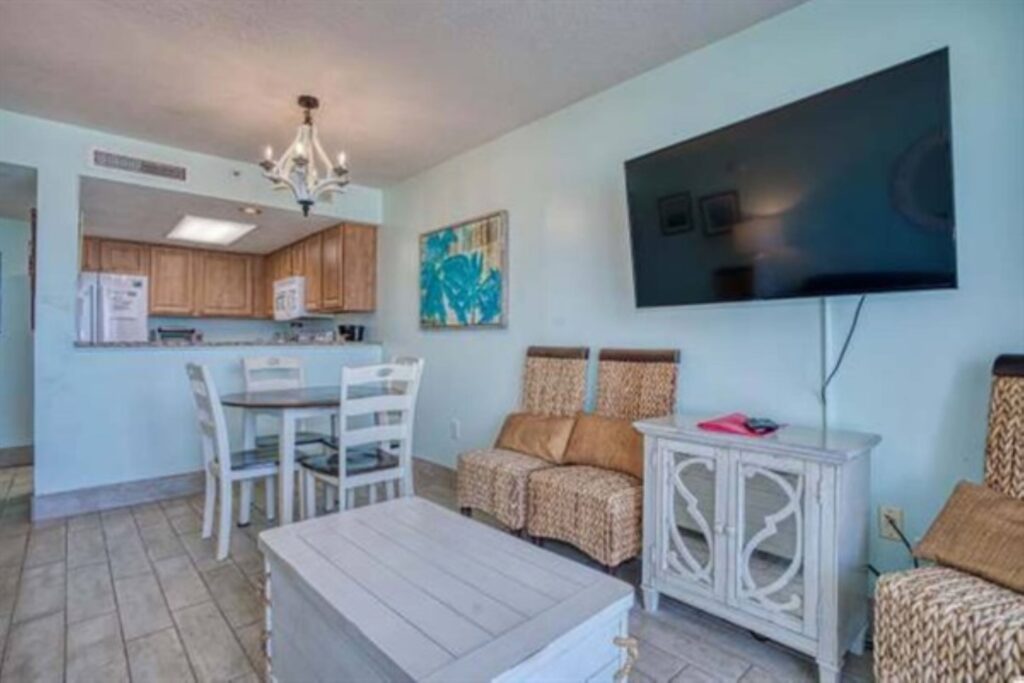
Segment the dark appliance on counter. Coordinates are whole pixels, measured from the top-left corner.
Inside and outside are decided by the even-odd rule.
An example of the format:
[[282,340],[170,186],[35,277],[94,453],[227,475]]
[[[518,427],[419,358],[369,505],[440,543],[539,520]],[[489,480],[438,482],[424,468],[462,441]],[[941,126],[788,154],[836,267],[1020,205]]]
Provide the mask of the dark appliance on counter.
[[164,343],[185,345],[201,343],[203,340],[202,332],[194,328],[187,328],[173,327],[169,328],[159,327],[157,329],[150,332],[151,341]]
[[339,325],[338,328],[339,336],[343,341],[359,342],[364,341],[365,331],[365,325]]

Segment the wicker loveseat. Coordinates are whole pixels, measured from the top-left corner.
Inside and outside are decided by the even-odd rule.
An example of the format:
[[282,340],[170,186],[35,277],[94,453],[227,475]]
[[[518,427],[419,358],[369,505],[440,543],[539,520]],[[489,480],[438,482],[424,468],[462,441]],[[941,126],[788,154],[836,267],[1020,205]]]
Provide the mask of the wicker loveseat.
[[[490,514],[516,534],[525,530],[536,539],[553,538],[572,544],[611,570],[639,553],[641,547],[643,484],[639,478],[623,472],[587,465],[557,464],[533,455],[491,447],[461,454],[458,465],[457,501],[464,514],[477,510]],[[630,421],[669,414],[675,409],[678,351],[607,349],[600,351],[596,416]],[[531,347],[528,352],[520,410],[544,416],[574,416],[582,412],[585,395],[587,348]]]
[[[641,553],[642,539],[643,481],[632,474],[585,465],[565,465],[536,471],[529,476],[527,531],[532,537],[556,539],[573,545],[610,570]],[[604,349],[599,354],[597,403],[595,413],[600,416],[625,419],[631,421],[670,414],[675,411],[678,358],[677,350]]]
[[[875,677],[884,682],[949,681],[1009,681],[1024,677],[1024,595],[952,568],[937,566],[883,575],[878,582],[875,599]],[[998,357],[994,365],[986,452],[985,485],[991,489],[1024,500],[1024,355],[1007,355]]]
[[[532,472],[554,466],[548,460],[518,452],[495,448],[473,450],[461,455],[458,462],[457,499],[459,507],[466,515],[472,510],[479,510],[494,517],[514,532],[519,532],[526,526],[528,477]],[[572,416],[583,410],[586,393],[586,375],[589,349],[582,347],[544,347],[534,346],[527,349],[520,406],[522,412],[548,416]]]

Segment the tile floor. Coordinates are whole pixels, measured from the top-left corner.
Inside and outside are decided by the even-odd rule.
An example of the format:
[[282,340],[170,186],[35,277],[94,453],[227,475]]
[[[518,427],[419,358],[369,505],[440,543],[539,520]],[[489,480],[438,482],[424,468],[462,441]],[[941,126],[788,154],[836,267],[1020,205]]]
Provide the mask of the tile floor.
[[[260,595],[262,560],[254,539],[267,523],[257,508],[251,527],[233,530],[229,559],[215,561],[213,541],[200,538],[201,497],[196,496],[30,524],[31,468],[17,467],[0,471],[0,682],[59,681],[91,683],[125,681],[256,681],[263,670],[261,649],[262,609]],[[652,617],[636,608],[631,617],[631,632],[641,640],[641,655],[631,681],[814,681],[816,671],[810,659],[777,645],[757,640],[746,631],[665,598],[660,612]],[[418,463],[417,494],[454,508],[454,479],[451,470]],[[871,657],[850,657],[844,675],[851,681],[870,680]],[[585,561],[573,548],[550,542],[544,547]],[[621,578],[637,582],[636,562],[622,567]]]

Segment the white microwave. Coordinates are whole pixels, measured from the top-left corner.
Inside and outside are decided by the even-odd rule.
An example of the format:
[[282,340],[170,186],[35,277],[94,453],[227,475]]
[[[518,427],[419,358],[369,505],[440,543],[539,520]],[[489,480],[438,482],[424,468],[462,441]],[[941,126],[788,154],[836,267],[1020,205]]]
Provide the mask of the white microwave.
[[275,320],[292,320],[307,317],[305,298],[305,278],[300,275],[276,280],[273,285],[273,316]]

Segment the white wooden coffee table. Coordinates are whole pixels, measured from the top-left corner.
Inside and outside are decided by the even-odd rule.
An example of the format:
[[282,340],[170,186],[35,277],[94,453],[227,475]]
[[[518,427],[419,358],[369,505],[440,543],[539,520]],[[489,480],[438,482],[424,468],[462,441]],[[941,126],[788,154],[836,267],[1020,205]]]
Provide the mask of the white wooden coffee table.
[[627,634],[628,612],[635,599],[631,585],[412,496],[263,532],[259,544],[266,558],[267,586],[268,678],[285,683],[321,680],[356,681],[426,681],[442,683],[481,681],[612,681],[627,659],[626,650],[614,640]]

